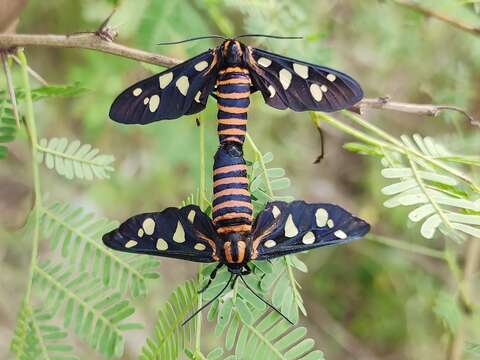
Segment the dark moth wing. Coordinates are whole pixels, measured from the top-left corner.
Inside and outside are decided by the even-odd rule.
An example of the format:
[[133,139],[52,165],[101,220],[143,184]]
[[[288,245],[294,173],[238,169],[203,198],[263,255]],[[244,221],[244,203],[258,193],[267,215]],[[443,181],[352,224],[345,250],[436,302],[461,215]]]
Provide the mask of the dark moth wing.
[[317,203],[309,204],[302,201],[295,201],[290,203],[280,202],[271,202],[257,217],[254,225],[252,259],[260,260],[273,258],[318,247],[343,243],[363,237],[370,229],[370,225],[363,220],[354,216],[339,206],[326,203]]
[[163,72],[143,80],[133,85],[120,94],[112,104],[109,115],[111,119],[119,123],[132,124],[147,124],[158,120],[175,119],[185,115],[197,113],[205,108],[208,98],[214,87],[218,72],[218,65],[215,50],[210,50],[168,69]]
[[249,47],[248,62],[253,85],[253,91],[259,90],[262,94],[266,103],[274,108],[281,109],[289,108],[295,111],[315,111],[330,112],[351,107],[363,98],[363,92],[359,84],[348,75],[333,69],[282,56],[264,50]]
[[209,217],[202,212],[198,206],[190,205],[179,209],[171,207],[161,212],[139,214],[130,218],[123,223],[118,228],[103,236],[103,241],[105,245],[113,249],[126,252],[138,253],[177,258],[197,262],[213,262],[218,260],[215,244],[215,232]]

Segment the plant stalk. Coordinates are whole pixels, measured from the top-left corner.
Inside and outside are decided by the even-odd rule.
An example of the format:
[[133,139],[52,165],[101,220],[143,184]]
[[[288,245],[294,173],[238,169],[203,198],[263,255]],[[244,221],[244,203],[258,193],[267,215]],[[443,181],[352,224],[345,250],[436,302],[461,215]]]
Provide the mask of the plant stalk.
[[40,236],[39,232],[41,204],[41,190],[37,154],[38,139],[36,125],[34,117],[33,104],[29,79],[27,61],[23,51],[21,48],[18,52],[18,58],[20,59],[22,84],[25,92],[25,114],[29,137],[32,162],[33,185],[34,195],[33,210],[32,208],[34,225],[33,231],[31,259],[29,271],[29,278],[25,298],[27,303],[30,304],[32,287],[35,270],[37,263],[39,236]]

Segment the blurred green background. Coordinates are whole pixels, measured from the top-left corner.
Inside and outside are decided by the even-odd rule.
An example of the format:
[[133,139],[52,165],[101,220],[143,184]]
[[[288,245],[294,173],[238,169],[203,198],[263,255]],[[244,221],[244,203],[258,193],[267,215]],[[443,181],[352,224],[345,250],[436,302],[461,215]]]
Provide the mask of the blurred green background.
[[[155,46],[156,42],[177,40],[204,34],[264,33],[282,35],[304,35],[305,41],[250,39],[247,43],[288,56],[333,67],[348,73],[362,84],[367,97],[391,96],[394,100],[427,103],[447,103],[463,107],[480,119],[480,39],[390,1],[280,0],[253,1],[211,0],[186,1],[123,0],[110,23],[119,33],[117,42],[184,60],[218,43],[207,40],[172,46]],[[42,187],[52,200],[65,200],[114,219],[122,220],[131,215],[177,205],[198,187],[198,130],[194,116],[142,126],[121,126],[108,119],[108,109],[114,97],[130,84],[161,68],[88,50],[39,48],[26,49],[30,65],[50,83],[79,83],[90,90],[79,97],[36,102],[35,112],[41,137],[63,137],[82,140],[115,157],[115,171],[110,180],[68,182],[51,171],[42,168]],[[301,320],[328,359],[445,359],[449,341],[445,327],[449,324],[433,310],[441,306],[452,306],[449,296],[457,287],[444,262],[376,243],[367,239],[345,246],[312,252],[301,257],[309,267],[309,273],[297,275],[309,316]],[[249,117],[249,132],[262,152],[272,151],[275,156],[274,165],[285,168],[292,184],[286,194],[308,201],[336,202],[372,223],[373,233],[438,249],[443,249],[442,237],[427,241],[418,235],[418,227],[407,222],[405,211],[384,208],[380,188],[386,185],[377,161],[344,150],[341,145],[350,140],[348,136],[326,125],[326,158],[319,164],[312,164],[320,150],[319,139],[308,114],[274,110],[264,105],[261,95],[254,94]],[[0,262],[0,358],[9,358],[9,341],[25,286],[30,253],[29,239],[20,237],[15,230],[22,226],[31,202],[31,182],[29,149],[21,137],[9,146],[10,156],[0,165]],[[89,0],[59,0],[55,1],[30,1],[22,13],[17,31],[21,33],[71,33],[96,29],[112,10],[111,1]],[[470,127],[461,116],[449,113],[433,118],[382,111],[369,110],[365,118],[394,135],[418,133],[433,136],[458,152],[479,155],[480,131]],[[145,330],[131,332],[127,338],[126,359],[134,358],[151,330],[155,313],[175,285],[194,276],[197,267],[189,263],[162,259],[159,278],[147,298],[138,300],[135,318],[147,325]],[[480,23],[473,1],[430,1],[421,2],[470,23]],[[212,158],[217,146],[215,100],[201,116],[206,120],[207,176],[211,175]],[[465,339],[480,343],[480,320],[476,314]],[[204,330],[204,344],[215,344],[216,339]],[[45,255],[50,251],[47,242],[41,242],[40,254]],[[478,302],[479,280],[477,271],[474,290]],[[95,356],[85,348],[82,357]]]

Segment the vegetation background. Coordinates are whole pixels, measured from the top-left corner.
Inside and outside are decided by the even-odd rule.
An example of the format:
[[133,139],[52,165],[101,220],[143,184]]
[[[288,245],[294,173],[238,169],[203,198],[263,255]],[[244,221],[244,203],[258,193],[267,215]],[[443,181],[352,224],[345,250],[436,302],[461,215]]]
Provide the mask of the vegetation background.
[[[312,164],[320,150],[319,140],[309,114],[270,109],[256,93],[250,108],[248,130],[260,151],[274,153],[273,167],[283,167],[292,184],[280,193],[313,202],[335,202],[371,222],[373,235],[349,245],[322,249],[300,256],[310,271],[295,273],[308,316],[300,316],[300,322],[327,359],[472,359],[480,357],[480,283],[478,262],[480,213],[479,172],[480,130],[456,112],[443,112],[436,117],[369,109],[362,118],[404,144],[419,148],[424,157],[443,161],[470,179],[470,183],[434,164],[430,167],[414,159],[397,144],[390,148],[376,144],[362,145],[333,120],[349,123],[353,120],[344,114],[318,119],[326,135],[326,157],[318,164]],[[457,105],[480,119],[480,35],[466,32],[396,1],[220,0],[177,1],[149,0],[123,0],[109,23],[119,32],[116,42],[185,60],[217,43],[207,40],[172,46],[155,46],[156,42],[178,40],[198,35],[256,33],[305,36],[305,40],[247,40],[250,44],[292,57],[345,70],[361,83],[368,97],[390,96],[397,101]],[[25,51],[29,65],[51,84],[70,84],[74,96],[50,97],[35,103],[34,111],[40,138],[78,139],[116,157],[110,178],[93,182],[82,179],[68,180],[45,167],[41,167],[41,183],[49,203],[60,201],[118,221],[139,213],[178,205],[199,186],[199,131],[194,116],[145,126],[121,126],[108,119],[108,109],[114,97],[128,85],[162,68],[89,50],[27,47]],[[0,164],[0,358],[12,358],[11,341],[25,292],[31,254],[31,237],[22,230],[32,203],[31,157],[24,129],[8,145],[8,154]],[[111,13],[114,3],[106,0],[60,0],[54,1],[29,1],[21,13],[17,33],[70,33],[93,30]],[[143,329],[126,332],[123,359],[137,358],[147,336],[152,336],[156,315],[176,286],[196,276],[197,265],[163,258],[158,268],[159,278],[148,282],[148,295],[133,299],[134,321],[145,325]],[[453,224],[450,229],[442,215],[437,227],[414,222],[408,216],[420,203],[388,208],[383,203],[402,192],[397,188],[384,190],[395,181],[412,181],[421,188],[416,166],[437,176],[424,179],[423,187],[465,202],[455,211],[468,217],[453,217],[451,207],[442,212]],[[475,1],[433,0],[421,1],[421,5],[469,24],[480,26],[480,3]],[[212,159],[217,143],[214,100],[201,117],[205,120],[206,188],[210,192]],[[79,358],[103,358],[80,338],[69,333],[68,340]],[[201,341],[205,352],[219,344],[212,321],[205,324]],[[41,237],[39,255],[45,259],[55,256],[47,237]],[[20,66],[12,64],[15,86],[22,87]],[[389,175],[386,168],[411,169],[399,176]],[[6,99],[4,72],[0,76],[0,98]],[[421,149],[422,137],[439,152]],[[441,200],[428,205],[448,206]],[[34,89],[42,85],[31,79]],[[247,155],[253,160],[253,152],[247,148]],[[24,104],[20,93],[21,112]],[[360,133],[368,132],[360,125]]]

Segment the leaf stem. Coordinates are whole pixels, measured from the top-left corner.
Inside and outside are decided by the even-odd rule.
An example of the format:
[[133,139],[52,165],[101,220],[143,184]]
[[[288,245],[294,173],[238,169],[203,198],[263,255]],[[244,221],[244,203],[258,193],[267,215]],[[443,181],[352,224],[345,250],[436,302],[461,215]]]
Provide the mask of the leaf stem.
[[443,260],[447,260],[445,258],[444,252],[442,251],[431,249],[427,247],[415,244],[406,243],[406,242],[382,236],[374,235],[373,234],[366,237],[366,239],[388,246],[413,253]]
[[[201,210],[205,210],[206,198],[205,192],[206,182],[205,155],[205,125],[203,120],[199,115],[199,139],[200,169],[199,182],[200,186],[199,195],[199,205]],[[201,352],[201,341],[202,319],[202,312],[199,312],[196,319],[195,332],[195,355],[196,357],[200,355],[203,356]],[[202,275],[203,265],[199,263],[198,270],[198,285],[202,284]],[[197,310],[202,307],[203,299],[203,294],[199,292],[198,297],[198,301]]]
[[[282,359],[286,359],[272,343],[261,333],[253,326],[249,324],[242,321],[243,324],[262,342],[271,350],[273,354],[275,354],[277,358]],[[238,313],[235,314],[241,319]]]
[[417,167],[415,163],[412,159],[410,154],[407,153],[407,157],[415,179],[418,185],[429,202],[433,207],[441,219],[444,224],[448,227],[450,231],[455,231],[451,223],[437,203],[433,199],[430,194],[427,190],[425,185],[418,172]]
[[351,135],[368,143],[400,152],[405,155],[411,154],[422,159],[447,172],[456,176],[469,185],[476,191],[480,193],[480,188],[470,177],[455,169],[432,157],[427,156],[416,150],[412,149],[382,130],[366,121],[360,117],[348,111],[342,111],[343,114],[355,123],[383,138],[386,142],[379,140],[364,133],[348,125],[344,124],[331,116],[323,113],[314,113],[311,115],[318,119],[321,119],[329,123],[335,127]]
[[271,185],[270,180],[268,176],[266,166],[263,159],[263,155],[262,154],[249,134],[250,133],[246,133],[246,138],[252,150],[255,154],[255,160],[259,161],[261,168],[265,181],[267,187],[267,191],[268,195],[273,199],[274,195]]
[[34,192],[33,213],[33,219],[34,223],[32,239],[32,248],[28,282],[25,297],[27,304],[30,304],[32,287],[35,269],[37,263],[39,235],[41,200],[42,196],[41,191],[39,171],[37,157],[37,149],[38,141],[36,125],[34,117],[33,104],[28,73],[28,67],[26,58],[22,49],[20,49],[17,54],[21,64],[22,83],[25,93],[26,114],[25,113],[30,143],[30,147],[32,160],[33,188]]

